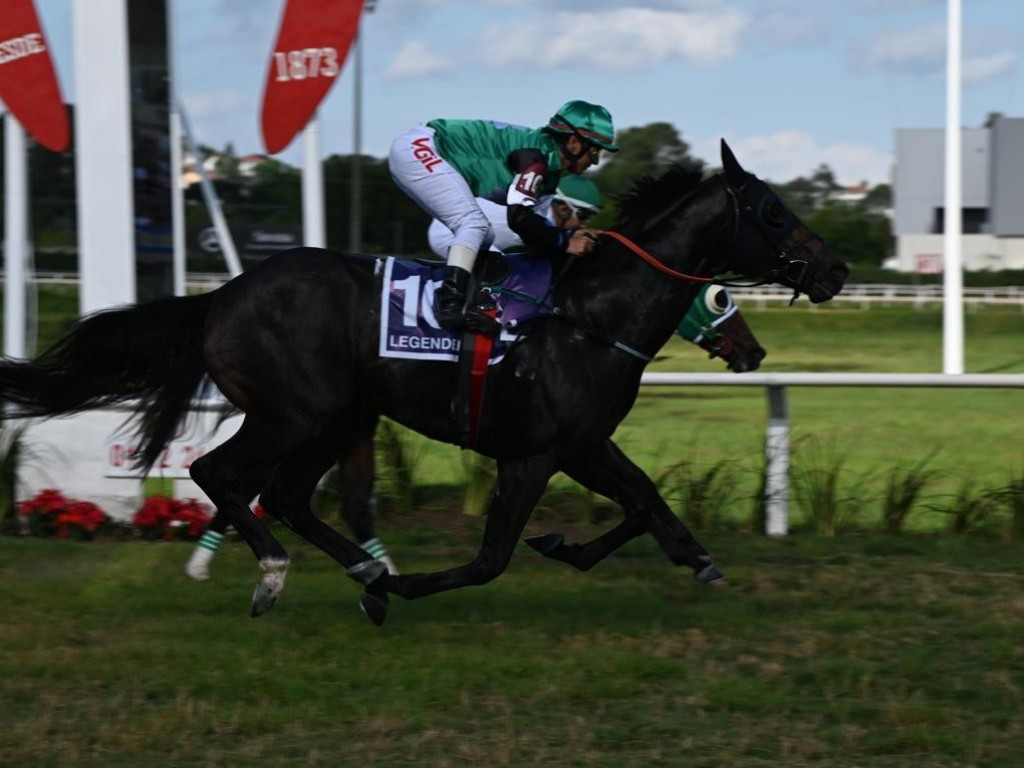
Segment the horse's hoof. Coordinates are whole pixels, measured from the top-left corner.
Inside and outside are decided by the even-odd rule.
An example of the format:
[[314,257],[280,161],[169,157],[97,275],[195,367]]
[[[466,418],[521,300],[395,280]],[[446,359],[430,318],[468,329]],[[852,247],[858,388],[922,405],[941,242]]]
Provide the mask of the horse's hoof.
[[261,615],[273,607],[277,600],[278,593],[261,581],[256,585],[253,595],[250,616],[254,618]]
[[368,592],[363,592],[360,597],[359,602],[360,607],[364,613],[371,621],[376,626],[381,626],[385,620],[389,606],[389,602],[386,594],[379,595]]
[[705,584],[719,586],[724,586],[726,582],[724,574],[712,563],[695,573],[695,579],[699,582]]
[[361,584],[365,586],[370,584],[375,581],[380,577],[388,573],[388,566],[379,560],[366,560],[348,568],[346,572],[349,577]]
[[210,579],[210,573],[207,567],[194,564],[190,562],[186,567],[185,571],[187,576],[193,580],[202,582]]
[[527,537],[524,541],[535,550],[544,556],[548,556],[564,544],[564,538],[561,534],[551,533]]

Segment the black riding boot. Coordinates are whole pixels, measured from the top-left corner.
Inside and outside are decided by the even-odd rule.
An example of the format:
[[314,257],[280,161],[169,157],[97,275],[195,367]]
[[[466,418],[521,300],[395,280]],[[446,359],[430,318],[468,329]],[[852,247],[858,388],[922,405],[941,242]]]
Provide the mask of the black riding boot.
[[470,273],[461,267],[446,266],[442,283],[437,290],[434,297],[434,308],[435,316],[441,328],[448,329],[457,329],[465,327],[466,323],[465,313],[466,295]]

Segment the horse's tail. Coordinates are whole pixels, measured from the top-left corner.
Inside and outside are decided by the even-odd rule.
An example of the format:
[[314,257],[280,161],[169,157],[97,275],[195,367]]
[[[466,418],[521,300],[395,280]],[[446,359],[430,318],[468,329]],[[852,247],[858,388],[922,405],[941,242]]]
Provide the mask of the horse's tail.
[[47,417],[80,412],[134,399],[140,400],[133,417],[141,443],[136,456],[138,467],[148,470],[159,456],[165,444],[172,439],[206,372],[203,356],[203,328],[214,294],[210,293],[193,296],[170,298],[103,311],[79,319],[53,344],[32,361],[0,360],[0,398],[18,406],[18,415]]

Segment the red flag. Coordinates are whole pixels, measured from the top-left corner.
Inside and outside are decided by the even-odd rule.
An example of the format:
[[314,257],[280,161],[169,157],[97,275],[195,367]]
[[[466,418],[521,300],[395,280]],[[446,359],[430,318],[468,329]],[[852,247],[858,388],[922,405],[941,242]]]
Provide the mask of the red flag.
[[44,146],[53,151],[64,151],[68,146],[70,134],[67,116],[44,34],[32,0],[0,0],[0,98],[29,134]]
[[271,54],[261,113],[262,137],[269,154],[277,153],[286,147],[306,124],[338,76],[357,31],[363,0],[287,0],[277,40]]

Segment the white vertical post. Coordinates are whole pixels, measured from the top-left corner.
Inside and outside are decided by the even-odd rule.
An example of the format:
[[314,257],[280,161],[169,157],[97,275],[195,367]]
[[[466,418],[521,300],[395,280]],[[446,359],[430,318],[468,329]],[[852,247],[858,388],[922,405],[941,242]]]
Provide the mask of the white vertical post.
[[315,113],[304,129],[303,140],[302,200],[303,218],[303,245],[321,248],[326,247],[323,175],[320,147],[320,135],[318,118]]
[[173,291],[175,296],[183,296],[186,292],[186,267],[184,193],[181,175],[183,164],[181,119],[179,111],[177,59],[178,61],[175,4],[174,0],[168,0],[166,8],[167,20],[167,31],[168,68],[170,83],[170,145],[172,236],[173,250],[172,259],[173,281]]
[[170,144],[172,222],[173,258],[173,291],[175,296],[184,296],[186,292],[186,263],[184,193],[181,175],[183,164],[181,119],[175,105],[170,113]]
[[219,199],[204,166],[205,158],[196,141],[183,103],[179,102],[177,106],[182,127],[191,152],[196,161],[197,169],[200,175],[200,182],[205,204],[216,232],[229,274],[233,278],[243,273],[231,234],[226,222]]
[[25,357],[26,339],[26,265],[28,261],[29,223],[27,164],[25,131],[13,114],[9,112],[4,116],[5,128],[4,220],[5,224],[4,255],[5,277],[4,306],[4,354],[9,357],[21,358]]
[[[349,252],[358,253],[362,250],[362,166],[361,160],[362,146],[362,81],[363,77],[362,58],[362,16],[360,16],[353,45],[353,151],[351,161],[350,198],[350,225]],[[364,12],[372,12],[374,3],[369,2],[364,5]]]
[[767,391],[769,406],[769,416],[765,438],[765,459],[764,500],[766,512],[766,533],[771,536],[783,536],[788,534],[789,448],[789,429],[786,391],[783,386],[769,385]]
[[80,283],[80,309],[83,314],[136,301],[135,244],[131,123],[129,85],[127,5],[123,0],[76,0],[72,3],[75,88],[74,122]]
[[947,93],[947,110],[945,140],[944,269],[943,340],[943,372],[949,374],[964,373],[962,281],[962,194],[961,171],[961,0],[948,0]]

